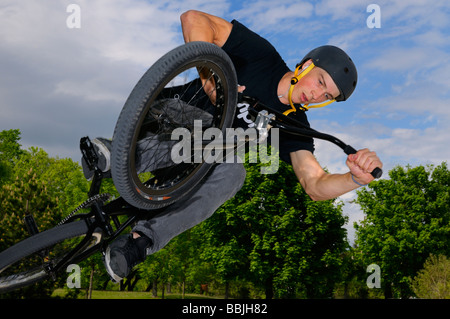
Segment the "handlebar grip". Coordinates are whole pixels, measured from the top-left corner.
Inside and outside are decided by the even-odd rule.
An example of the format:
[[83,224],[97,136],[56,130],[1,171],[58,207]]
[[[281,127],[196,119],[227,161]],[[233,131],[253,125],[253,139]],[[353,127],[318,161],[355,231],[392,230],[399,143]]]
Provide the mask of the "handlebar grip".
[[[378,167],[376,167],[371,173],[372,176],[377,179],[381,177],[383,173],[382,169]],[[346,145],[345,149],[344,147],[344,152],[348,155],[357,153],[357,152],[352,146],[348,145]]]
[[372,176],[377,179],[381,177],[383,173],[382,169],[378,167],[376,167],[371,173]]

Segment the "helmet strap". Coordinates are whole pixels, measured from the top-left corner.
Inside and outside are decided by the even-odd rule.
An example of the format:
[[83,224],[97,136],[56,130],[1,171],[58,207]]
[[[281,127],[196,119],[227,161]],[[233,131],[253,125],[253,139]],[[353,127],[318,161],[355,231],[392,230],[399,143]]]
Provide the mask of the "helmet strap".
[[334,98],[333,100],[331,100],[324,102],[320,104],[315,104],[311,105],[307,104],[301,106],[300,109],[303,109],[301,110],[306,111],[310,109],[311,108],[320,108],[328,105],[336,101]]
[[[291,78],[291,85],[289,89],[288,98],[291,108],[282,114],[287,115],[291,113],[296,111],[296,109],[292,101],[292,94],[295,86],[301,78],[302,78],[308,73],[315,67],[314,63],[311,63],[307,68],[300,71],[300,69],[302,65],[297,66],[294,73],[294,77]],[[318,108],[326,106],[334,102],[335,102],[334,98],[333,100],[327,101],[321,104],[316,104],[312,105],[306,104],[301,106],[300,109],[304,111],[310,110],[308,109],[311,108]]]

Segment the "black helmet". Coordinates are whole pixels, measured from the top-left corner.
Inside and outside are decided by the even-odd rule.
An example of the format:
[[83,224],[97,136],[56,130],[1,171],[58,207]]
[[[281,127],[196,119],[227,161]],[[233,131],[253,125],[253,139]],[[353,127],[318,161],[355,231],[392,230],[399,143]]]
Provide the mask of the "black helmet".
[[340,91],[340,95],[335,100],[339,102],[347,100],[353,92],[357,83],[357,70],[351,58],[341,49],[337,47],[329,45],[325,45],[317,48],[309,52],[297,66],[298,67],[310,59],[313,61],[314,65],[323,69],[326,70],[333,80]]

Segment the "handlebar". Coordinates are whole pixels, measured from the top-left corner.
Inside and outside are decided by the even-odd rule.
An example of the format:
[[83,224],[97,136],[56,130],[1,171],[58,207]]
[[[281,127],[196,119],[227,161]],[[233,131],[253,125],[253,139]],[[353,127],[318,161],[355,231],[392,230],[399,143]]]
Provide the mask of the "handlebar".
[[[331,135],[322,133],[312,129],[306,128],[288,127],[276,121],[272,121],[270,124],[274,127],[276,127],[295,134],[298,135],[326,140],[340,147],[344,152],[344,153],[348,155],[357,153],[357,150],[335,137]],[[375,178],[380,178],[383,172],[381,168],[377,167],[370,174]]]
[[[337,138],[333,136],[328,134],[322,133],[304,125],[304,124],[297,121],[271,108],[261,104],[260,102],[253,98],[245,96],[240,98],[254,105],[249,108],[249,112],[254,112],[251,114],[256,116],[259,111],[254,108],[258,105],[260,105],[262,109],[266,109],[267,110],[275,115],[276,119],[269,122],[271,126],[281,129],[289,133],[302,136],[316,138],[328,141],[338,146],[348,155],[357,153],[356,149]],[[383,173],[382,168],[376,167],[370,174],[375,178],[380,178]],[[289,126],[285,125],[286,122]]]
[[[375,178],[377,179],[381,177],[383,173],[382,169],[378,167],[376,167],[370,174]],[[351,146],[349,145],[348,144],[344,150],[344,152],[348,155],[352,154],[356,154],[358,152]]]

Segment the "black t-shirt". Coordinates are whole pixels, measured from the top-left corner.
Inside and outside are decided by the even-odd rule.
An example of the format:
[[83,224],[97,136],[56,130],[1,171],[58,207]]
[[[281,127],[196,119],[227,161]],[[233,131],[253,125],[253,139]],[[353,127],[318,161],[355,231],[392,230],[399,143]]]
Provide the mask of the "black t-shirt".
[[[286,64],[272,45],[266,40],[237,21],[232,20],[233,27],[229,37],[222,48],[229,56],[234,64],[237,75],[238,83],[246,87],[244,94],[257,99],[262,103],[282,112],[292,108],[280,102],[278,96],[277,91],[279,82],[284,75],[290,71]],[[306,150],[314,152],[314,144],[312,138],[295,137],[284,133],[280,130],[279,134],[280,158],[286,162],[291,163],[289,153],[300,150]],[[245,129],[249,127],[249,118],[245,118],[246,114],[237,109],[234,127],[241,127]],[[304,111],[299,110],[288,115],[292,117],[309,127],[309,123]]]

